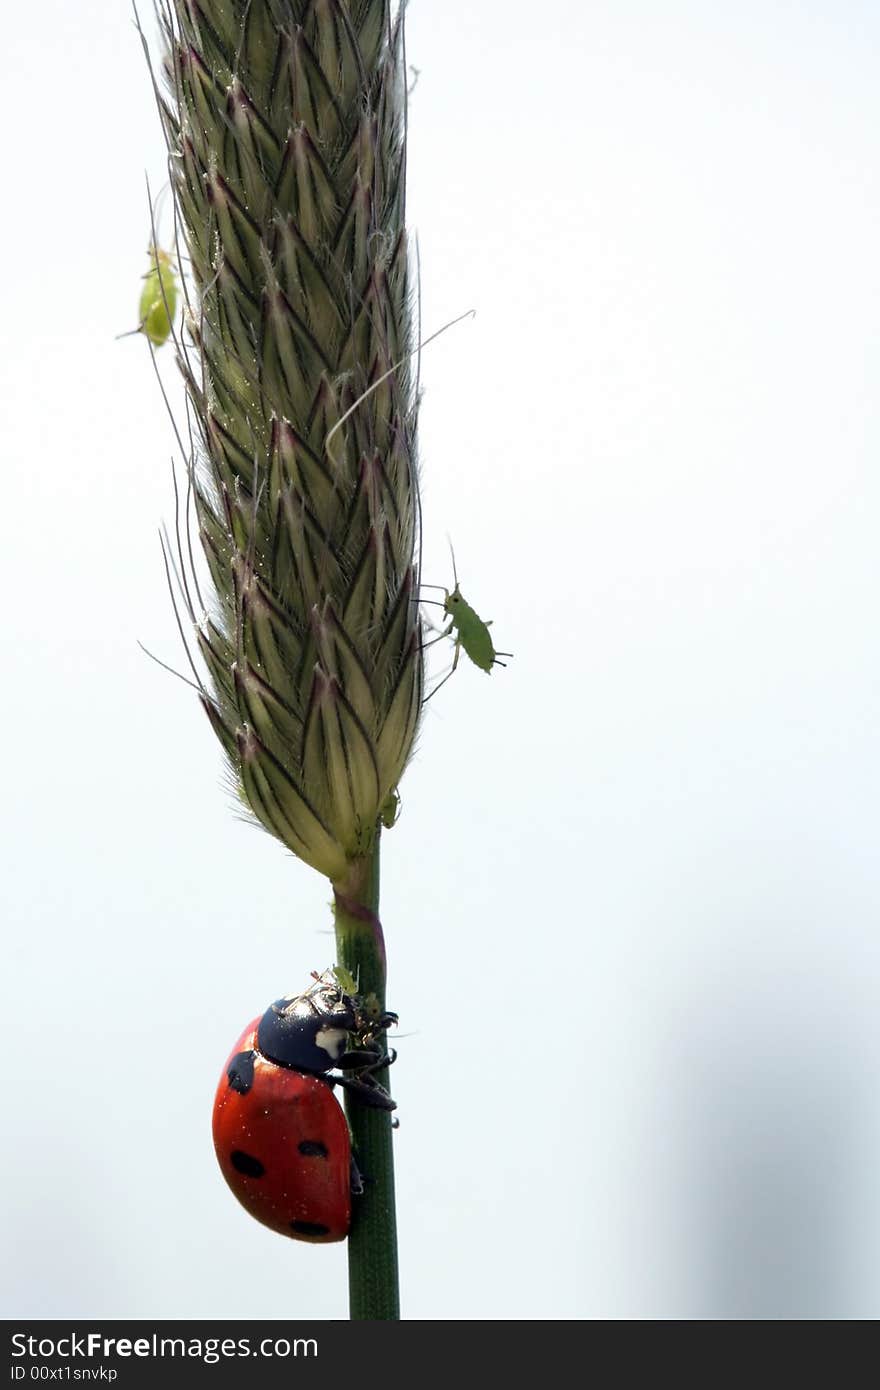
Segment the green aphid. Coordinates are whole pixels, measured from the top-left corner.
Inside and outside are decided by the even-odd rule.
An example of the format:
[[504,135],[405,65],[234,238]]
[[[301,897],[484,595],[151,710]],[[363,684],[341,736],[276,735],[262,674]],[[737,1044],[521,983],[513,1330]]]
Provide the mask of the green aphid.
[[396,789],[391,789],[381,808],[379,818],[382,825],[387,829],[393,828],[399,818],[401,805],[401,799]]
[[171,335],[177,305],[178,293],[177,278],[171,255],[152,245],[148,251],[151,264],[145,276],[139,304],[139,331],[144,333],[155,347],[161,347]]
[[[483,620],[464,598],[460,589],[455,562],[454,552],[451,547],[455,585],[453,591],[443,590],[445,597],[442,606],[449,619],[449,626],[441,633],[441,637],[451,637],[454,633],[455,651],[452,669],[427,698],[431,698],[456,670],[462,649],[478,668],[488,673],[494,665],[506,666],[505,662],[498,660],[499,656],[511,657],[512,653],[495,651],[489,630],[492,620]],[[443,587],[429,585],[424,587]]]
[[344,992],[353,996],[358,994],[358,987],[357,982],[352,974],[345,966],[335,964],[332,968],[332,973],[336,979],[337,983]]

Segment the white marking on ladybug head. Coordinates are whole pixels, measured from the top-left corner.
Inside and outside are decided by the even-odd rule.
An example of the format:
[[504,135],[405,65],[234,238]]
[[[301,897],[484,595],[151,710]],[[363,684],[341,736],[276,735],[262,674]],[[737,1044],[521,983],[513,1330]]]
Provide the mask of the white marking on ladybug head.
[[345,1048],[347,1034],[344,1029],[324,1028],[315,1033],[315,1043],[320,1049],[326,1052],[335,1062],[341,1056]]

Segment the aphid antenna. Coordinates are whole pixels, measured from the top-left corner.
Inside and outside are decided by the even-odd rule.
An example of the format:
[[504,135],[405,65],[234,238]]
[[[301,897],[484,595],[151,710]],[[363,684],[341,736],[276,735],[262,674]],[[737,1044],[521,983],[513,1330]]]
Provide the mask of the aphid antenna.
[[170,182],[166,181],[156,196],[155,202],[153,205],[154,218],[152,219],[153,241],[151,249],[158,253],[159,247],[156,238],[156,229],[165,200],[170,190]]
[[447,532],[447,540],[449,547],[452,560],[453,570],[456,589],[458,586],[458,581],[456,565],[455,554],[451,539],[451,538]]

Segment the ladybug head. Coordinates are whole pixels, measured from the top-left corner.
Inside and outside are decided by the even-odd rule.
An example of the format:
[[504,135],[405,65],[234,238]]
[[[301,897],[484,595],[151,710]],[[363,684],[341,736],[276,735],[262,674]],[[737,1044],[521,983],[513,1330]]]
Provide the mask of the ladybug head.
[[358,1027],[358,1014],[353,1000],[330,975],[318,977],[315,984],[304,993],[279,999],[267,1009],[258,1026],[257,1049],[268,1059],[279,1065],[306,1072],[321,1074],[334,1067],[347,1048],[348,1034]]

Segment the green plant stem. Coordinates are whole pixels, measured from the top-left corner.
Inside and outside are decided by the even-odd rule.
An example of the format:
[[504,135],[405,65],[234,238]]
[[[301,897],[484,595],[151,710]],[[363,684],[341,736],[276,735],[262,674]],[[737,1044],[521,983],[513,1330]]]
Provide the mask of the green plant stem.
[[[354,1153],[364,1181],[364,1194],[355,1198],[349,1245],[350,1318],[354,1320],[399,1320],[398,1271],[391,1116],[388,1112],[366,1106],[354,1095],[346,1094],[346,1109],[352,1135]],[[335,924],[338,962],[357,979],[360,995],[375,996],[379,1010],[385,1010],[386,965],[384,942],[379,915],[379,833],[371,855],[353,865],[344,882],[334,884]],[[388,1068],[377,1073],[379,1083],[388,1089]]]

